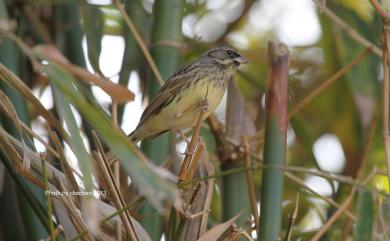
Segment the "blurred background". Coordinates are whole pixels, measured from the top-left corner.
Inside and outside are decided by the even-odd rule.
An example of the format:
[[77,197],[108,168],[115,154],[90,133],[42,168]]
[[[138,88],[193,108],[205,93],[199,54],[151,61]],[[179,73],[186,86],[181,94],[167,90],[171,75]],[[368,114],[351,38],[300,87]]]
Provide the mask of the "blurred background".
[[[348,209],[349,215],[344,212],[327,231],[322,240],[389,240],[390,211],[389,186],[382,136],[381,109],[383,70],[381,58],[381,20],[369,1],[339,0],[328,0],[324,6],[313,0],[166,0],[123,0],[123,7],[155,62],[164,80],[168,79],[180,66],[191,61],[213,46],[227,44],[233,46],[251,62],[241,67],[235,77],[234,82],[244,100],[245,110],[255,131],[249,135],[256,140],[253,159],[253,183],[257,198],[256,207],[260,210],[262,147],[265,118],[264,106],[268,69],[268,41],[284,42],[289,48],[289,73],[288,102],[290,113],[287,135],[287,167],[297,167],[292,178],[285,177],[282,207],[283,207],[281,237],[286,233],[289,215],[293,210],[296,197],[300,192],[298,216],[296,218],[291,240],[310,240],[340,206],[351,191],[352,183],[359,183],[358,191]],[[13,32],[29,47],[44,44],[54,45],[70,62],[112,82],[125,86],[135,94],[134,100],[117,104],[117,125],[127,134],[135,128],[144,108],[160,87],[139,44],[116,6],[109,0],[76,1],[72,0],[0,0],[0,28]],[[242,214],[237,223],[247,229],[253,239],[257,238],[257,233],[252,228],[253,217],[248,190],[239,190],[243,185],[247,186],[242,162],[227,158],[223,159],[220,154],[220,144],[206,121],[201,131],[216,176],[208,224],[209,228],[227,220],[242,210]],[[24,198],[9,169],[0,164],[0,240],[36,240],[49,237],[49,233],[38,221],[29,201]],[[52,85],[46,76],[35,73],[31,64],[20,48],[5,38],[0,38],[0,61],[24,82],[47,110],[58,116],[58,107],[54,101]],[[164,165],[170,160],[170,169],[174,174],[178,171],[187,143],[169,133],[152,140],[143,141],[139,146],[145,155],[157,165]],[[45,141],[52,144],[44,119],[17,93],[1,81],[0,87],[12,101],[20,118]],[[160,214],[145,201],[134,208],[134,216],[153,240],[167,240],[168,217]],[[92,98],[110,117],[113,109],[112,97],[96,85],[85,85]],[[87,151],[95,149],[91,135],[92,127],[72,104],[72,111]],[[80,161],[70,146],[64,142],[64,153],[73,170],[80,170]],[[121,169],[123,194],[127,202],[133,200],[136,194],[134,190],[126,191],[132,182]],[[370,46],[374,46],[363,58],[340,74],[327,86],[322,85],[366,50]],[[224,125],[226,121],[226,95],[215,113],[215,119]],[[358,239],[355,230],[363,224],[369,228],[369,239]],[[32,147],[38,153],[47,151],[47,147],[35,138]],[[15,125],[2,115],[2,126],[11,133]],[[314,97],[298,109],[293,109],[314,92]],[[42,196],[32,184],[27,186],[41,200]],[[390,1],[381,1],[383,7],[390,7]],[[58,167],[58,162],[53,158],[50,163]],[[78,185],[83,185],[82,178],[77,177]],[[366,217],[360,224],[359,214]],[[190,130],[184,130],[185,135],[191,136]]]

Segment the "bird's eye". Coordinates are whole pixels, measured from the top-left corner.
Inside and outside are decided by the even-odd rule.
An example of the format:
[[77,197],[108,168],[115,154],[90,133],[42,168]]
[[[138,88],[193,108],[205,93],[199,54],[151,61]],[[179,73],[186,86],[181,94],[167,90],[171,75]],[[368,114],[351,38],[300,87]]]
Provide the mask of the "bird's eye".
[[236,58],[240,57],[240,55],[234,51],[230,50],[227,50],[226,52],[227,56],[233,59]]

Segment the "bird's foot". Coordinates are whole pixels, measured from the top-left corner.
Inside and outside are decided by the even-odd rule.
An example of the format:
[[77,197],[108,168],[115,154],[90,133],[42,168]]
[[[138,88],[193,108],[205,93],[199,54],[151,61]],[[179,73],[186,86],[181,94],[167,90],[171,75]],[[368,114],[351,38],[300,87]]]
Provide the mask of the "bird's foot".
[[201,112],[205,112],[209,111],[209,103],[207,99],[202,99],[199,104]]

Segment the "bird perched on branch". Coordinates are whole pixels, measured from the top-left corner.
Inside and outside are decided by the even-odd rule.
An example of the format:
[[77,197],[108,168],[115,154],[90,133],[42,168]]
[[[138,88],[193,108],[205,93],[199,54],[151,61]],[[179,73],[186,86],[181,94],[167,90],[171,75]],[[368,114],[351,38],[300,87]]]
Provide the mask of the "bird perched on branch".
[[172,77],[168,79],[159,91],[156,96],[149,104],[144,111],[136,128],[129,136],[132,141],[136,142],[149,137],[155,137],[170,130],[178,130],[195,126],[200,112],[203,111],[203,119],[207,118],[218,106],[225,92],[228,82],[241,64],[247,63],[247,60],[232,47],[223,46],[210,49],[193,62],[180,68]]

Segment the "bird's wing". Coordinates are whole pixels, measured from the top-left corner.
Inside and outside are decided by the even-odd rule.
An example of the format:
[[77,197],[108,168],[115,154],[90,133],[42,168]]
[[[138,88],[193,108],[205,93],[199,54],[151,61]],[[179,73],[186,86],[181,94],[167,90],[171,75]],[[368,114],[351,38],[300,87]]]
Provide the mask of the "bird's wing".
[[156,96],[149,104],[144,111],[142,115],[139,123],[137,128],[142,125],[145,121],[163,106],[173,100],[181,88],[188,83],[189,79],[190,79],[194,69],[198,66],[196,63],[192,63],[183,67],[176,72],[170,79],[168,79],[159,91]]

